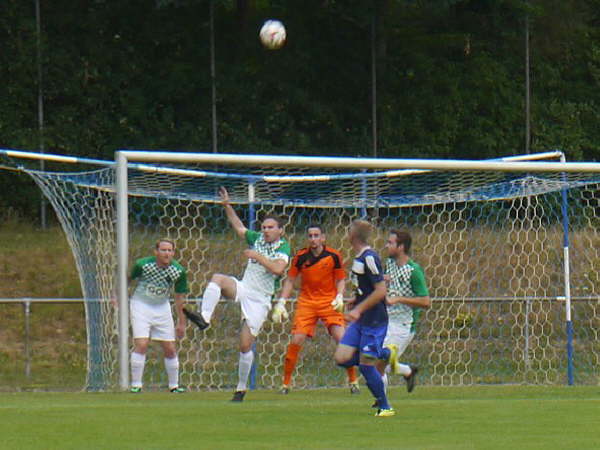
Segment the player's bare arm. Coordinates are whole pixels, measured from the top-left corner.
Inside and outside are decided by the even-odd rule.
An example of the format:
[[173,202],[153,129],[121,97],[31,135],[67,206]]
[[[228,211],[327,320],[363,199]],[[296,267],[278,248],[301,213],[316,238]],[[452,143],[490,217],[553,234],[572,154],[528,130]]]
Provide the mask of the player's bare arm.
[[246,258],[254,259],[255,260],[269,271],[275,275],[280,276],[284,274],[287,266],[287,262],[282,259],[270,259],[254,250],[250,249],[246,249],[243,253]]
[[388,305],[398,304],[398,303],[413,307],[417,307],[427,309],[431,306],[431,300],[429,296],[423,296],[419,297],[391,297],[386,300]]
[[240,237],[244,237],[246,233],[247,229],[235,211],[230,203],[230,200],[228,192],[223,186],[219,190],[219,194],[223,205],[225,209],[226,216],[230,224],[236,233]]
[[359,319],[363,312],[371,308],[378,303],[385,300],[387,289],[385,281],[381,281],[375,284],[375,288],[371,294],[365,298],[362,302],[357,305],[345,315],[347,319],[351,321],[355,321]]
[[185,294],[175,294],[174,296],[175,302],[175,306],[177,318],[177,324],[175,328],[177,338],[181,339],[185,336],[186,320],[183,310],[185,302]]
[[288,299],[291,295],[294,288],[294,284],[296,280],[297,277],[292,277],[289,275],[285,278],[279,297],[281,298]]
[[340,294],[343,296],[345,289],[346,280],[344,277],[336,282],[336,286],[337,294],[340,295]]

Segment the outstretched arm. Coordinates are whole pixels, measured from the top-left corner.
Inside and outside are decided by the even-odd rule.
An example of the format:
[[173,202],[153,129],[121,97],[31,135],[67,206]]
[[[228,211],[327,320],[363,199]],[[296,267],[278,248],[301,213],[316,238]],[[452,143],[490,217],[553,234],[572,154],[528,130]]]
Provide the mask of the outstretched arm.
[[224,207],[227,218],[230,224],[238,236],[244,238],[247,230],[247,228],[240,219],[230,203],[229,195],[227,191],[223,186],[219,190],[219,194],[221,198],[222,203]]
[[404,304],[411,307],[417,307],[426,309],[431,306],[431,301],[429,296],[420,296],[418,297],[392,297],[387,299],[387,304],[391,305],[399,303]]

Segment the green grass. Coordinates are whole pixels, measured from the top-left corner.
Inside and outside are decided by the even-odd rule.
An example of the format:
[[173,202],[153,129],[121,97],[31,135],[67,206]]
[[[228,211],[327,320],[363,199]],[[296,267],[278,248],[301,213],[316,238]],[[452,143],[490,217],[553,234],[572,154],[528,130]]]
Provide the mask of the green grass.
[[133,449],[242,448],[246,449],[279,448],[292,449],[321,448],[492,449],[530,449],[599,448],[600,440],[597,424],[600,407],[600,387],[583,387],[479,386],[462,388],[420,387],[409,396],[400,387],[392,390],[391,397],[399,415],[384,419],[374,418],[366,388],[359,396],[351,396],[344,390],[295,391],[285,397],[271,391],[250,392],[243,404],[231,404],[229,392],[192,392],[177,396],[162,392],[147,392],[140,395],[121,393],[111,394],[69,393],[17,393],[0,395],[0,431],[4,448],[75,449]]

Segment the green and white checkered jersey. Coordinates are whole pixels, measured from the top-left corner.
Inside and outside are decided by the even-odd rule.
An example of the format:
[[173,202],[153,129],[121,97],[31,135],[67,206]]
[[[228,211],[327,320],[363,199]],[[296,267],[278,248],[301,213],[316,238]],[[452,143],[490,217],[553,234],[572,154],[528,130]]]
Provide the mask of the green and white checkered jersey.
[[186,271],[176,260],[172,260],[170,265],[166,267],[161,267],[157,265],[155,257],[139,258],[135,263],[131,272],[131,280],[139,279],[138,283],[132,296],[132,300],[136,300],[155,305],[168,302],[172,286],[175,293],[188,293],[187,276]]
[[[425,280],[424,272],[420,265],[410,259],[405,265],[399,266],[393,258],[386,259],[385,272],[390,277],[387,294],[388,297],[421,297],[429,295]],[[398,303],[387,307],[390,320],[399,323],[411,326],[411,331],[414,331],[420,315],[420,308]]]
[[[280,277],[267,270],[264,266],[252,259],[249,259],[242,280],[247,288],[254,292],[260,293],[270,298],[278,288],[279,290]],[[284,239],[280,239],[274,242],[270,243],[265,242],[263,233],[250,230],[247,230],[246,235],[247,244],[254,250],[272,260],[283,259],[287,263],[290,257],[291,251],[289,243]]]

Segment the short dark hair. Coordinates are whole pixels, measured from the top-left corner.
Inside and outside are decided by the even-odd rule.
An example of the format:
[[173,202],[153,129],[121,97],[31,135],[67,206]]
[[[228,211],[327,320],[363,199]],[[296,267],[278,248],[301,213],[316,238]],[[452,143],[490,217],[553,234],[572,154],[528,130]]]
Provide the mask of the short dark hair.
[[410,252],[412,241],[411,235],[407,231],[403,231],[395,229],[391,229],[390,234],[396,235],[396,245],[398,246],[402,243],[404,250],[404,252],[408,254]]
[[275,214],[271,214],[271,213],[264,216],[261,223],[269,219],[274,220],[277,224],[278,228],[283,228],[284,223],[283,219],[279,216]]
[[316,228],[320,230],[320,232],[324,234],[324,231],[321,225],[316,223],[312,223],[307,226],[306,230],[308,233],[308,230],[312,228]]
[[174,251],[176,247],[174,241],[168,238],[161,238],[157,240],[155,244],[155,249],[158,249],[161,243],[165,242],[171,244],[171,245]]

